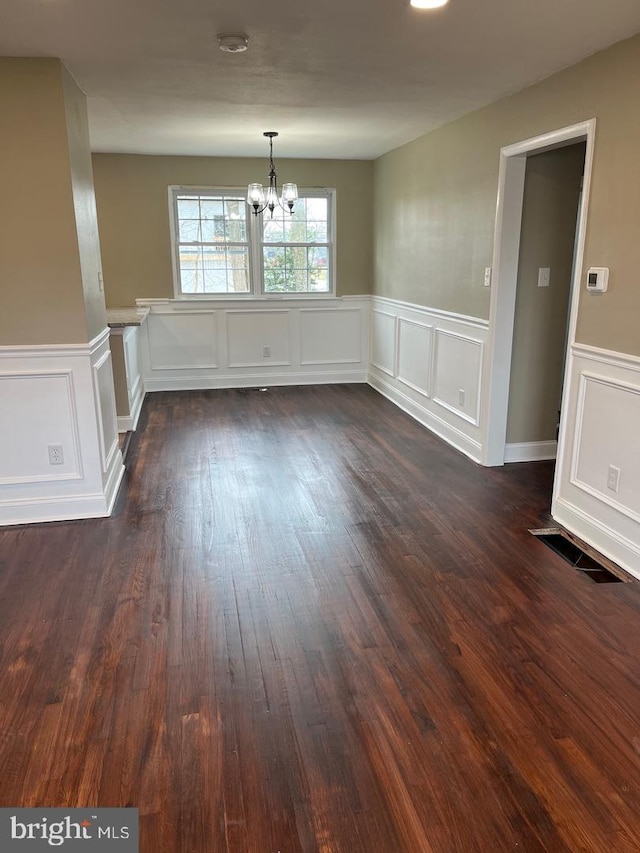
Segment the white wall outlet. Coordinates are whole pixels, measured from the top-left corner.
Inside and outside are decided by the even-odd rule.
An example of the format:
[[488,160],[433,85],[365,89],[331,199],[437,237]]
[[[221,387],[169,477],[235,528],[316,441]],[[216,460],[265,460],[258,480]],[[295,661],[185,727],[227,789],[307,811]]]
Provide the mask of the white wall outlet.
[[465,404],[465,390],[463,389],[459,389],[459,403],[460,407],[464,408]]
[[607,484],[607,488],[617,493],[619,490],[620,468],[613,465],[610,465],[608,469]]
[[59,444],[48,445],[48,449],[49,465],[59,465],[64,464],[64,456],[63,445]]
[[546,268],[539,268],[538,281],[538,287],[549,287],[550,283],[550,268],[544,267]]
[[608,288],[609,272],[609,268],[603,268],[593,267],[588,269],[586,286],[588,291],[593,292],[606,292]]
[[271,347],[267,345],[268,346],[263,346],[263,358],[270,358],[271,356]]
[[484,287],[491,287],[492,271],[492,267],[486,267],[484,271]]

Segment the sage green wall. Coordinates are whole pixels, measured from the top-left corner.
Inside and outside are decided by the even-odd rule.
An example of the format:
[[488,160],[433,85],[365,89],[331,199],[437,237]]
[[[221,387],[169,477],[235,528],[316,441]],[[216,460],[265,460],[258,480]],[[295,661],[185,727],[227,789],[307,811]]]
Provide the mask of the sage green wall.
[[637,269],[640,210],[640,36],[635,36],[539,83],[466,116],[383,156],[375,162],[374,216],[374,287],[377,294],[488,319],[490,292],[482,287],[484,267],[491,265],[500,147],[594,117],[598,120],[585,256],[586,266],[610,266],[609,293],[600,298],[581,290],[577,332],[579,342],[640,355],[640,289]]
[[30,345],[87,342],[87,335],[70,171],[63,84],[63,66],[58,59],[0,58],[0,177],[4,198],[0,213],[0,345]]
[[[245,187],[250,181],[267,181],[267,158],[214,158],[100,154],[93,155],[94,176],[107,305],[113,307],[132,305],[136,298],[174,297],[173,285],[168,201],[168,185]],[[372,206],[373,164],[369,161],[309,160],[285,160],[275,157],[280,181],[293,180],[303,187],[335,187],[337,195],[337,256],[336,267],[338,295],[370,293],[372,288]]]
[[86,97],[63,66],[63,84],[66,120],[69,164],[76,226],[77,250],[79,257],[88,340],[95,338],[107,325],[104,293],[100,286],[99,277],[101,270],[100,246],[93,179]]
[[0,345],[23,345],[87,343],[106,327],[104,298],[98,287],[100,256],[92,179],[86,99],[59,59],[0,58],[0,174],[5,200],[0,209]]
[[[580,143],[527,158],[515,314],[507,431],[507,442],[536,442],[555,440],[564,368],[563,359],[564,355],[577,215],[586,144]],[[550,286],[538,287],[539,267],[550,267]]]

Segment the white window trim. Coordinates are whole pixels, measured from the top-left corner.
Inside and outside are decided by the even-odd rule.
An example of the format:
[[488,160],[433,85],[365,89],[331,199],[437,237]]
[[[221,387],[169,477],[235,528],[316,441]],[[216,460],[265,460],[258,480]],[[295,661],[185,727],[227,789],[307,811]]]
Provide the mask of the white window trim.
[[318,187],[309,187],[299,188],[299,198],[326,196],[328,201],[329,221],[328,225],[329,261],[329,279],[330,289],[325,292],[287,292],[269,293],[264,291],[264,274],[262,260],[262,230],[263,214],[256,216],[248,209],[247,222],[250,291],[243,293],[236,292],[214,293],[182,293],[177,250],[178,245],[177,218],[177,196],[181,193],[191,193],[195,194],[210,192],[246,198],[246,187],[226,187],[206,185],[169,185],[168,191],[170,235],[174,299],[182,301],[269,300],[291,299],[304,301],[336,298],[336,188]]

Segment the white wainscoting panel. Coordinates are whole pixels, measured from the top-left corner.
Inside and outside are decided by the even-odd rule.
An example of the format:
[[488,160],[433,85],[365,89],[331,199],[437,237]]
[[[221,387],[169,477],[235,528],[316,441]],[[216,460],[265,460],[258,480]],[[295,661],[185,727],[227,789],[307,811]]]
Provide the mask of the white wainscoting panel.
[[[482,360],[488,325],[484,320],[428,308],[383,297],[370,297],[372,302],[370,384],[438,435],[476,461],[480,461],[481,451],[479,419]],[[460,389],[464,390],[464,404],[460,405]]]
[[431,393],[431,372],[433,357],[433,326],[405,318],[398,317],[397,377],[399,381],[416,391],[429,397]]
[[[0,456],[0,525],[107,516],[111,511],[124,470],[117,440],[114,397],[109,346],[109,329],[105,330],[88,344],[0,347],[0,430],[3,440]],[[50,465],[48,451],[49,445],[61,445],[64,459],[63,465]]]
[[157,370],[196,368],[214,368],[218,367],[217,352],[217,321],[216,312],[182,311],[174,313],[151,313],[147,321],[151,368]]
[[475,426],[478,426],[483,347],[483,341],[460,332],[454,332],[438,328],[435,332],[434,383],[433,400]]
[[[366,382],[369,359],[369,297],[268,298],[238,298],[190,301],[180,300],[138,300],[138,305],[150,308],[150,314],[141,329],[141,361],[145,391],[327,383],[332,382]],[[181,340],[175,329],[189,339],[189,318],[198,322],[198,350],[191,359],[187,340]]]
[[[573,459],[571,482],[632,518],[640,525],[640,377],[637,385],[628,384],[585,371],[580,376],[578,415],[581,426],[576,435]],[[614,466],[621,471],[617,492],[607,486],[609,466]]]
[[300,364],[305,365],[359,364],[362,360],[362,331],[363,321],[361,308],[336,308],[323,310],[300,310]]
[[96,397],[97,415],[97,420],[102,461],[102,469],[105,474],[108,470],[110,461],[118,446],[118,439],[117,420],[113,382],[113,376],[110,350],[108,348],[96,361],[93,365],[94,381],[94,388]]
[[[137,425],[145,395],[139,355],[140,335],[138,326],[125,327],[123,337],[124,355],[129,405],[129,421],[125,428],[127,430],[135,430]],[[122,431],[122,424],[118,418],[118,430]]]
[[[227,368],[245,368],[283,366],[291,366],[290,319],[290,312],[286,310],[234,310],[226,312],[228,357],[227,358]],[[265,349],[270,352],[267,356]]]
[[[59,480],[80,479],[82,475],[75,408],[72,371],[0,372],[0,454],[0,485],[23,483],[39,483]],[[48,445],[62,445],[64,460],[63,464],[51,465],[49,460]]]
[[376,300],[374,299],[373,304],[371,325],[372,331],[371,356],[371,365],[389,376],[396,377],[396,357],[397,349],[396,345],[397,321],[397,315],[389,311],[383,311],[375,308]]
[[[136,325],[113,327],[110,332],[110,343],[112,354],[112,366],[114,374],[117,378],[116,387],[120,389],[120,396],[116,395],[117,415],[117,428],[120,433],[136,429],[145,395],[139,350],[140,346],[140,327]],[[126,398],[122,393],[126,387]],[[141,323],[145,323],[147,319],[143,319]]]
[[[556,520],[640,579],[640,358],[599,349],[581,344],[574,344],[571,349],[570,370],[570,397],[566,414],[564,447],[558,460],[558,476],[552,514]],[[611,489],[608,485],[609,466],[620,469],[618,491]]]

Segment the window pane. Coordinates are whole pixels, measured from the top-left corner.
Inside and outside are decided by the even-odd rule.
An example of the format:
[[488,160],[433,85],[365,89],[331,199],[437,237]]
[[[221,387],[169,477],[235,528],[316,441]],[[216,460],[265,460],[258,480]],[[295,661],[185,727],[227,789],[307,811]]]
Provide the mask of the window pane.
[[321,221],[309,220],[307,223],[307,242],[327,242],[327,221]]
[[307,247],[288,247],[285,252],[285,261],[287,270],[298,269],[302,269],[306,270],[307,266]]
[[225,198],[224,202],[225,216],[226,220],[244,220],[246,215],[246,200],[243,198]]
[[201,225],[202,241],[205,242],[217,242],[225,240],[225,225],[223,216],[219,216],[212,219],[202,221]]
[[177,197],[178,219],[200,219],[199,199],[190,197]]
[[180,275],[183,292],[195,293],[204,292],[204,283],[202,253],[200,247],[187,247],[181,246],[179,252]]
[[306,220],[300,216],[295,216],[285,222],[285,242],[308,242]]
[[275,220],[266,219],[264,222],[264,242],[283,242],[284,238],[284,231],[282,219]]
[[327,221],[328,204],[328,200],[325,198],[306,198],[306,214],[308,219],[314,220]]
[[238,219],[227,219],[226,224],[226,236],[229,241],[234,242],[246,242],[246,224],[244,220]]
[[329,263],[329,251],[327,247],[310,247],[308,251],[309,263],[309,290],[315,292],[327,292],[330,290],[328,273]]
[[264,279],[264,287],[266,292],[285,292],[287,288],[286,283],[285,260],[285,249],[280,247],[265,247],[263,255]]
[[[328,293],[331,289],[329,270],[328,224],[329,206],[327,198],[302,197],[297,201],[293,215],[281,210],[274,211],[273,219],[268,216],[263,219],[263,261],[264,287],[266,292],[302,293],[307,292]],[[275,247],[273,243],[285,243],[283,247]]]
[[201,240],[200,231],[200,220],[179,220],[179,240],[182,242],[198,242]]
[[201,219],[209,219],[220,218],[224,219],[224,204],[222,199],[200,198]]
[[[182,293],[245,293],[250,290],[249,263],[246,222],[246,204],[244,198],[204,193],[196,196],[178,196],[177,201],[178,212],[179,260],[181,289]],[[183,245],[190,243],[197,245]]]

